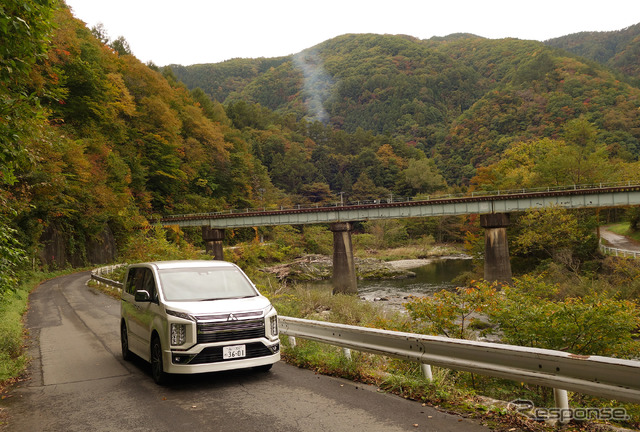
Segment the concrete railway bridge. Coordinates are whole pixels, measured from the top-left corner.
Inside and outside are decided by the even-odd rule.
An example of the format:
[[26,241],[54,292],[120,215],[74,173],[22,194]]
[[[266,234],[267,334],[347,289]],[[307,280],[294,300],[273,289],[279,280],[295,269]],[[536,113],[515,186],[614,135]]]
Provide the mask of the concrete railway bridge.
[[353,222],[368,220],[476,214],[480,215],[481,226],[485,229],[485,254],[484,277],[489,281],[511,282],[511,270],[506,230],[510,222],[510,213],[551,206],[556,206],[568,209],[587,208],[603,208],[640,205],[640,185],[630,184],[575,186],[558,189],[551,188],[531,190],[479,192],[464,196],[443,196],[425,200],[394,201],[394,199],[362,203],[339,204],[325,207],[305,207],[270,209],[250,209],[200,214],[176,215],[165,217],[160,222],[165,226],[195,227],[201,225],[203,238],[207,245],[207,251],[217,259],[223,260],[224,229],[247,227],[308,224],[328,224],[333,234],[333,281],[334,293],[357,293],[357,282],[351,236]]

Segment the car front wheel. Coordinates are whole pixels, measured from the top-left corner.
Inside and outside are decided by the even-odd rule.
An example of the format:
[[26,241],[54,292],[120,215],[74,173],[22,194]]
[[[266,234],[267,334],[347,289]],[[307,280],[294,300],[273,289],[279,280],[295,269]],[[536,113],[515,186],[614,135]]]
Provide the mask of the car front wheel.
[[125,361],[127,361],[131,360],[132,355],[130,350],[129,349],[128,340],[128,336],[126,324],[123,322],[121,325],[121,346],[122,356]]
[[159,339],[156,335],[152,340],[151,347],[151,366],[152,376],[155,382],[160,385],[166,384],[167,380],[167,375],[164,371],[163,364],[162,347]]

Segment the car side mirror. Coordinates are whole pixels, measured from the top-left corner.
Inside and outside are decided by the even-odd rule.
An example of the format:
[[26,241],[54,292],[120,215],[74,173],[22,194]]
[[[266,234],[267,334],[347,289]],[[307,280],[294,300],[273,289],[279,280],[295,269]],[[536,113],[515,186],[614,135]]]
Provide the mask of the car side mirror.
[[140,290],[135,292],[134,298],[136,302],[150,302],[151,298],[149,292],[145,290]]

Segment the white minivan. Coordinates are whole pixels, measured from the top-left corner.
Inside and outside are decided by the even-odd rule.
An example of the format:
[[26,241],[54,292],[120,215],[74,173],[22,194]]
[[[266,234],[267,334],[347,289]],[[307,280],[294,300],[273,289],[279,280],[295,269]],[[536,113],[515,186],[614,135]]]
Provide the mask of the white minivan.
[[276,311],[268,299],[260,294],[252,282],[240,268],[234,264],[222,261],[193,260],[140,263],[129,266],[124,282],[121,305],[121,338],[122,354],[125,360],[130,359],[132,353],[151,363],[152,377],[159,385],[165,382],[168,374],[185,374],[211,372],[243,368],[254,368],[267,372],[274,363],[280,360],[280,348]]

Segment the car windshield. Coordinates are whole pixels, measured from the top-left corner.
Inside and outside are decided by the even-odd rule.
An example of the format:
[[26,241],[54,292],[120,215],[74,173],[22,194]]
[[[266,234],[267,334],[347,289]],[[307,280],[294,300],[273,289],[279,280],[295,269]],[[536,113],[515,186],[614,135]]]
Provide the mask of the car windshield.
[[165,299],[169,301],[201,301],[251,297],[259,295],[243,273],[235,268],[216,269],[212,268],[189,268],[185,269],[167,269],[158,271]]

